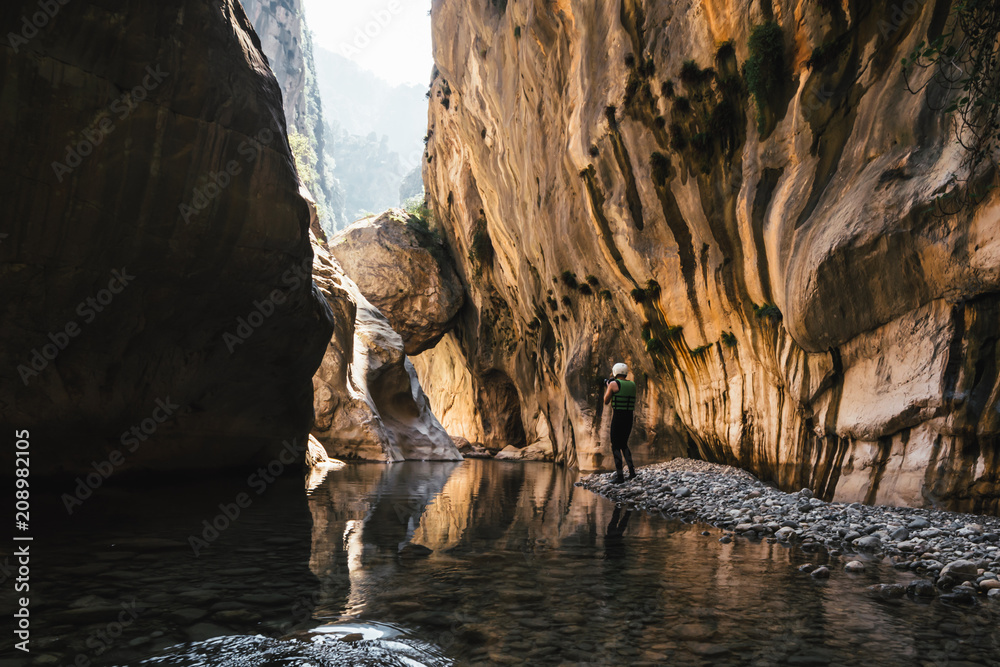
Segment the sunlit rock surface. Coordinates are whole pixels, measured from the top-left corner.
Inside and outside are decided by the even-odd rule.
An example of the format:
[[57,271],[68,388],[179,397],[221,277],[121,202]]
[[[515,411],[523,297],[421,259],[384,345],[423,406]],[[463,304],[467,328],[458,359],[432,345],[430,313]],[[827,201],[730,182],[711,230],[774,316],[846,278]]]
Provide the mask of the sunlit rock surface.
[[463,289],[439,240],[421,223],[401,209],[392,209],[376,217],[360,220],[331,238],[328,246],[330,251],[368,300],[379,309],[403,338],[406,354],[415,354],[434,346],[451,327],[464,299]]
[[285,133],[280,90],[261,53],[259,42],[238,2],[52,2],[59,12],[40,29],[25,29],[26,18],[41,13],[39,3],[15,0],[0,7],[2,89],[0,109],[0,198],[4,203],[0,232],[0,287],[3,297],[0,343],[0,421],[8,431],[30,431],[33,474],[91,472],[93,463],[111,460],[114,470],[209,468],[272,460],[288,437],[304,437],[312,421],[311,382],[332,329],[325,301],[312,291],[308,208],[301,196]]
[[338,458],[395,461],[407,459],[430,459],[459,460],[461,455],[429,407],[413,366],[404,353],[402,340],[379,311],[362,294],[320,242],[316,240],[313,276],[335,315],[336,327],[321,365],[314,378],[315,425],[312,432],[331,455]]
[[[424,176],[431,202],[470,294],[455,334],[483,421],[492,420],[489,387],[498,380],[512,391],[525,443],[548,442],[558,460],[590,470],[610,466],[598,381],[621,359],[633,367],[641,396],[632,445],[737,464],[788,490],[809,486],[825,498],[1000,512],[1000,425],[997,335],[1000,318],[1000,195],[995,191],[974,210],[944,211],[931,202],[965,176],[952,125],[934,86],[910,95],[898,64],[921,42],[940,33],[949,4],[932,1],[900,7],[781,0],[775,3],[654,1],[469,3],[441,0],[432,8],[436,59]],[[749,30],[772,19],[781,27],[783,65],[760,118],[739,73],[749,57]],[[921,71],[911,85],[925,84],[932,71]],[[447,348],[425,354],[454,356]]]
[[484,441],[482,422],[478,414],[474,382],[465,360],[461,347],[452,334],[446,334],[434,348],[411,358],[425,392],[436,415],[445,429],[451,436],[463,438],[472,443],[480,443]]

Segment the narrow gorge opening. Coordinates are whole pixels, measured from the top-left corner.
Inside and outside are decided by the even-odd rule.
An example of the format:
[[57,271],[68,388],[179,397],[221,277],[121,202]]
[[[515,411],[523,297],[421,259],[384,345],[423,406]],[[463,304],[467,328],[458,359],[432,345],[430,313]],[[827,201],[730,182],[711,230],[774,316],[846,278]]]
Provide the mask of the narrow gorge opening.
[[0,667],[176,665],[565,665],[996,664],[1000,659],[1000,133],[1000,14],[991,2],[821,3],[767,0],[730,8],[661,0],[591,3],[567,0],[218,0],[11,0],[0,7],[0,153],[5,174],[0,180],[0,417],[9,441],[0,450],[0,482],[14,511],[9,540],[0,541],[0,602],[14,611],[0,646]]

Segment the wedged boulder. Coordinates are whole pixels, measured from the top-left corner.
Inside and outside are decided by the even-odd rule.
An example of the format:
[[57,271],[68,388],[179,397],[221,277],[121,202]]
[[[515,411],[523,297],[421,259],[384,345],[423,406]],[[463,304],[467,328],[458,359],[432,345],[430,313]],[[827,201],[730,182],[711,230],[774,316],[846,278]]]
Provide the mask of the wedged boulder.
[[312,291],[308,207],[298,192],[298,181],[285,133],[281,93],[239,2],[180,0],[49,3],[58,11],[37,30],[26,21],[42,14],[36,0],[14,0],[0,5],[0,60],[4,103],[0,109],[0,154],[5,171],[0,183],[0,292],[3,296],[0,336],[0,425],[31,432],[33,474],[92,472],[92,462],[123,461],[114,470],[203,469],[268,461],[279,455],[284,440],[304,437],[312,424],[311,381],[333,329],[327,304]]
[[329,250],[364,295],[388,320],[392,327],[402,336],[407,354],[414,355],[433,347],[451,327],[458,312],[464,302],[464,291],[442,244],[430,230],[414,217],[399,209],[391,209],[379,216],[358,221],[332,238],[329,244]]
[[343,459],[360,459],[389,461],[412,460],[460,460],[462,456],[431,410],[417,378],[413,365],[404,354],[401,336],[394,331],[387,320],[364,296],[322,245],[314,238],[315,260],[313,270],[314,279],[335,313],[336,326],[323,361],[313,380],[315,417],[313,433],[330,455]]

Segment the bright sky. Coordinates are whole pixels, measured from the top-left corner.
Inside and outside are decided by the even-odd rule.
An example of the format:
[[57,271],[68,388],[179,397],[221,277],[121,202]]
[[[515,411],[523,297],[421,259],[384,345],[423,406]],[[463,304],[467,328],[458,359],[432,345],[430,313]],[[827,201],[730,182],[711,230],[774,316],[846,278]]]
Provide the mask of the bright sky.
[[363,68],[393,84],[428,84],[432,67],[431,24],[428,14],[432,0],[304,0],[307,21],[319,46],[338,53],[356,62]]

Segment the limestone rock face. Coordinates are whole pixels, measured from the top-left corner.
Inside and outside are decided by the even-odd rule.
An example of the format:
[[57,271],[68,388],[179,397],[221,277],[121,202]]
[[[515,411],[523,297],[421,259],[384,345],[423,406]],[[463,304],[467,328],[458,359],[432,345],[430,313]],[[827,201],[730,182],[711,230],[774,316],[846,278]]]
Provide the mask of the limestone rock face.
[[[630,364],[641,392],[632,449],[667,456],[680,453],[744,467],[788,490],[808,486],[825,498],[1000,512],[1000,438],[997,329],[1000,324],[1000,194],[995,190],[976,207],[950,212],[934,205],[934,197],[952,192],[966,175],[951,116],[931,110],[943,107],[939,88],[908,93],[899,62],[923,40],[940,31],[949,3],[931,0],[901,13],[898,6],[780,0],[773,3],[663,0],[479,3],[439,0],[432,9],[437,73],[432,89],[424,178],[428,195],[470,294],[454,334],[474,384],[476,408],[490,422],[490,383],[500,379],[513,391],[526,444],[550,443],[556,459],[588,470],[611,466],[598,383],[618,360]],[[779,47],[762,55],[773,80],[759,111],[740,72],[750,57],[750,31],[772,20],[780,30]],[[934,74],[917,72],[914,88]]]
[[411,358],[423,388],[436,415],[447,432],[454,437],[463,438],[471,443],[483,443],[485,437],[476,399],[476,387],[461,348],[452,333],[445,335],[435,347]]
[[306,31],[301,0],[246,0],[241,2],[260,40],[262,51],[267,55],[269,63],[283,93],[284,110],[289,130],[295,128],[303,134],[307,132],[306,66],[302,40]]
[[415,369],[404,353],[402,340],[386,319],[362,294],[320,242],[314,242],[315,258],[313,276],[335,315],[336,328],[328,346],[326,355],[314,378],[315,423],[312,433],[325,447],[328,453],[336,458],[396,461],[407,459],[430,460],[461,460],[461,456],[451,439],[434,415],[420,386]]
[[0,283],[4,326],[0,330],[0,419],[4,428],[30,431],[34,474],[89,472],[94,461],[113,460],[115,470],[206,468],[272,460],[286,439],[304,438],[312,422],[312,379],[332,330],[329,309],[310,280],[309,210],[301,196],[285,130],[280,91],[240,4],[234,0],[212,3],[181,1],[98,2],[55,3],[59,11],[40,28],[29,30],[21,19],[40,13],[38,2],[7,1],[0,10],[2,34],[19,36],[0,45],[3,82],[0,110],[0,153],[3,157]]
[[400,209],[392,209],[375,218],[362,219],[337,234],[330,240],[329,249],[368,300],[384,314],[393,328],[402,335],[407,354],[417,354],[436,344],[451,326],[464,301],[464,291],[449,261],[444,255],[444,249],[429,231]]

